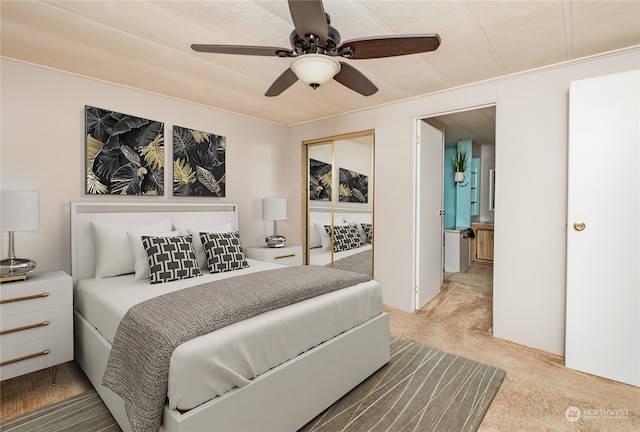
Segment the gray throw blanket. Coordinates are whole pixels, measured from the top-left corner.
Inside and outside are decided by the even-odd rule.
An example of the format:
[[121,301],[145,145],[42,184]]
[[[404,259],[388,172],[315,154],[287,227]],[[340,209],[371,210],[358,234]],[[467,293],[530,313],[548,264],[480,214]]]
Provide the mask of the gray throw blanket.
[[372,250],[370,249],[337,260],[332,264],[327,264],[326,267],[334,267],[332,268],[347,270],[370,275],[372,272]]
[[116,333],[102,383],[123,398],[130,423],[134,432],[156,431],[160,428],[167,391],[168,375],[171,355],[177,346],[194,338],[259,314],[363,282],[368,281],[371,277],[353,272],[316,266],[295,266],[253,273],[201,284],[144,301],[130,308],[121,321]]

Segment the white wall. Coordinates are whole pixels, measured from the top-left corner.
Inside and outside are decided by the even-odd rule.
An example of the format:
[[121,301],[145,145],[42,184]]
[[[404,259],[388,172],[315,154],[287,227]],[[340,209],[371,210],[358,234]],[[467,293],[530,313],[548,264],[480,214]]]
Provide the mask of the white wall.
[[[2,58],[1,97],[0,188],[40,191],[41,209],[41,226],[39,231],[16,233],[16,256],[35,259],[39,271],[58,269],[70,272],[70,205],[71,201],[234,202],[239,203],[241,239],[245,246],[264,245],[264,235],[271,233],[272,225],[262,220],[261,198],[269,196],[287,196],[287,170],[282,168],[287,162],[287,145],[288,131],[286,127],[153,94],[13,61]],[[165,195],[160,197],[98,196],[84,194],[85,172],[84,105],[89,105],[165,122],[165,168]],[[173,124],[226,136],[227,141],[226,198],[200,198],[172,197],[172,168],[171,142]],[[4,259],[7,249],[7,234],[3,232],[0,253]],[[281,222],[277,228],[287,237],[287,223]]]
[[414,130],[416,118],[432,116],[456,110],[495,103],[497,107],[495,167],[499,175],[496,185],[494,289],[493,323],[495,336],[561,355],[564,351],[564,337],[567,171],[568,92],[570,81],[640,68],[640,52],[638,48],[451,90],[355,113],[292,127],[290,135],[290,191],[292,196],[300,195],[301,181],[294,176],[300,172],[300,141],[371,128],[375,128],[375,277],[382,283],[385,303],[407,311],[411,309],[412,254],[413,232],[411,228]]

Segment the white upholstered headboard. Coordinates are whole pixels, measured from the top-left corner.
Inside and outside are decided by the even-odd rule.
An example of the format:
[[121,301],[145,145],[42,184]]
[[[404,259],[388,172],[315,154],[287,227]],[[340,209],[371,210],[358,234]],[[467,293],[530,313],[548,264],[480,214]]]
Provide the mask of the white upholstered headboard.
[[238,230],[238,219],[237,204],[233,203],[124,203],[102,202],[71,202],[71,270],[74,284],[80,279],[93,277],[95,273],[96,261],[96,252],[93,228],[90,221],[96,221],[124,225],[137,225],[171,218],[175,225],[192,226],[205,226],[222,224],[230,221],[234,230]]

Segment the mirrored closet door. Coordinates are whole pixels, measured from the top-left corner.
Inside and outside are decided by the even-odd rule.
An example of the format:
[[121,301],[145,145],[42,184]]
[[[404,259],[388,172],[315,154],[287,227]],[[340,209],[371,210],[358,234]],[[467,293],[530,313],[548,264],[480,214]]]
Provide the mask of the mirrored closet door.
[[303,236],[306,255],[306,263],[314,265],[324,265],[338,267],[369,274],[373,274],[373,193],[374,139],[373,130],[303,142],[303,153],[305,170],[303,180],[306,206],[304,216],[306,221]]

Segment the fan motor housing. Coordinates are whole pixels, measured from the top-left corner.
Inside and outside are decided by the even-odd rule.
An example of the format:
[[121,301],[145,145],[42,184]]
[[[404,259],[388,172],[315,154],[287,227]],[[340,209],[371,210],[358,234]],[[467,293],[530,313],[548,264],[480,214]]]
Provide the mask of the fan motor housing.
[[320,54],[337,55],[336,49],[341,40],[341,36],[337,30],[331,26],[328,26],[328,36],[323,45],[319,45],[316,43],[317,39],[314,35],[308,35],[304,38],[301,38],[294,29],[290,35],[290,42],[293,49],[297,55],[315,53]]

